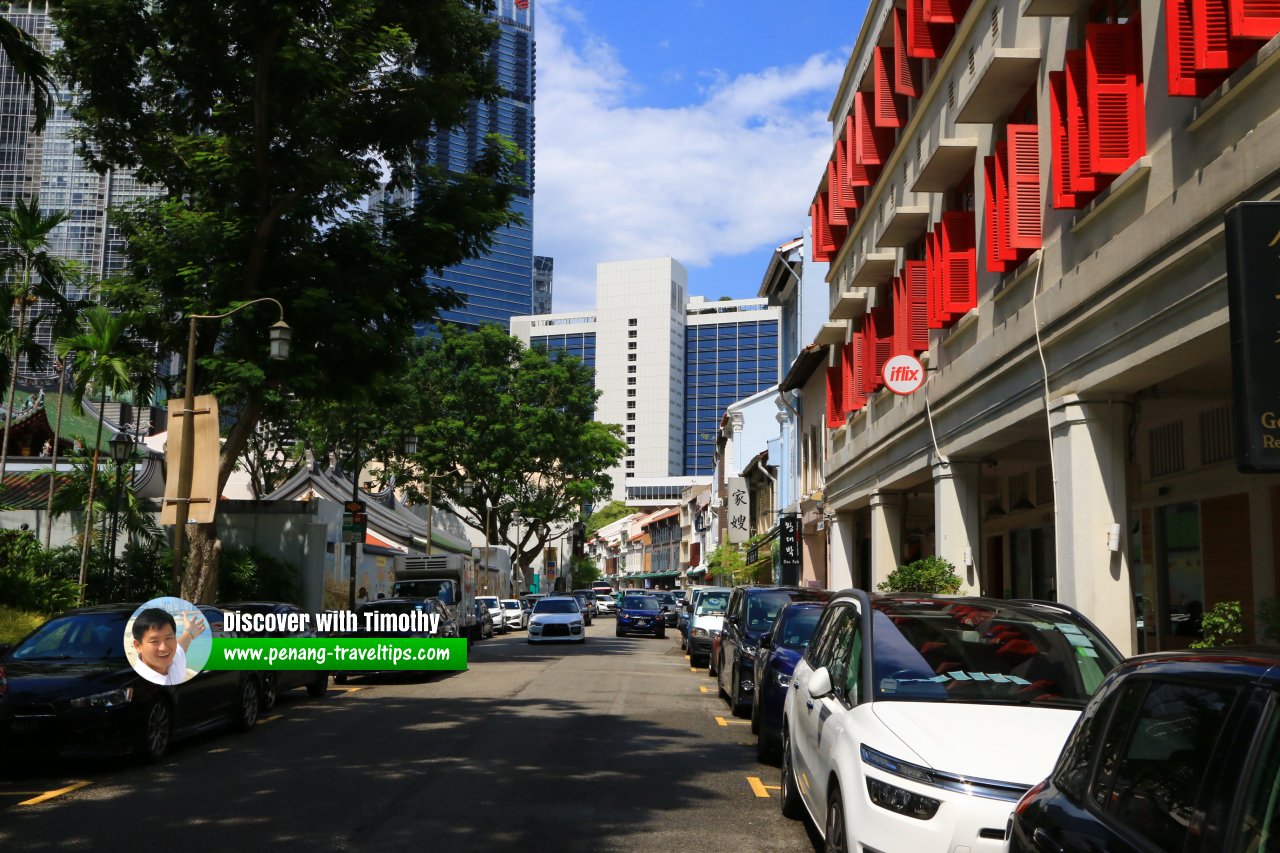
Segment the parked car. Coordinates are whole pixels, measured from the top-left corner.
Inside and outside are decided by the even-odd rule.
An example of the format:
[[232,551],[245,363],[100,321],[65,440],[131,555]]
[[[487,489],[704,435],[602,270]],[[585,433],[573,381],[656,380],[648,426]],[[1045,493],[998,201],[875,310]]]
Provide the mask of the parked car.
[[590,626],[593,621],[593,609],[594,597],[589,593],[576,591],[570,594],[578,603],[585,625]]
[[[260,675],[251,671],[205,670],[178,686],[162,686],[145,679],[134,670],[125,654],[125,626],[139,604],[111,604],[70,610],[50,619],[11,648],[0,646],[0,752],[54,755],[134,753],[143,760],[156,761],[166,754],[174,741],[228,724],[239,732],[254,729],[260,710]],[[214,638],[224,636],[221,610],[203,605],[200,609]]]
[[478,600],[473,603],[478,635],[480,639],[491,638],[496,634],[497,630],[491,614],[487,606]]
[[548,597],[542,594],[531,593],[520,596],[520,600],[527,605],[531,615],[535,604],[543,598]]
[[[261,672],[261,707],[264,712],[273,708],[281,692],[297,688],[305,688],[311,697],[323,697],[329,688],[330,671],[298,670],[273,670]],[[221,610],[247,613],[274,614],[286,618],[290,615],[306,615],[302,609],[292,604],[276,602],[236,602],[219,605]],[[240,632],[238,636],[261,638],[317,638],[314,620],[308,620],[307,627],[293,632],[282,631],[260,632]]]
[[593,619],[600,614],[596,601],[596,593],[590,589],[575,589],[571,594],[582,597],[589,607],[584,608],[584,612],[589,609],[590,615]]
[[874,596],[860,590],[845,590],[830,602],[802,659],[797,663],[784,709],[780,802],[785,816],[810,815],[829,848],[927,851],[986,850],[1003,840],[1010,810],[1031,786],[1048,775],[1066,737],[1106,673],[1121,660],[1119,652],[1087,619],[1068,607],[1054,603],[924,595]]
[[757,735],[757,756],[762,763],[776,763],[780,752],[782,736],[783,705],[789,690],[795,665],[808,647],[814,630],[826,605],[821,602],[793,602],[785,605],[779,612],[770,630],[761,637],[755,663],[753,698],[751,716],[752,732]]
[[677,622],[679,604],[674,594],[668,591],[656,591],[652,593],[658,601],[663,613],[664,625],[668,627],[676,628]]
[[648,633],[659,639],[665,638],[665,622],[660,603],[655,596],[647,594],[629,594],[623,597],[617,617],[615,635],[621,637],[634,632]]
[[828,601],[832,595],[829,591],[798,587],[780,587],[738,586],[730,595],[725,614],[716,661],[717,686],[721,697],[728,701],[731,712],[736,716],[744,717],[749,715],[755,689],[755,661],[761,637],[771,628],[778,613],[784,605],[793,601]]
[[[404,597],[369,601],[359,606],[354,613],[363,627],[365,614],[371,612],[404,613],[419,611],[429,615],[436,614],[441,618],[435,632],[419,630],[395,631],[370,631],[363,628],[345,635],[358,638],[384,637],[389,638],[456,638],[460,636],[460,629],[451,607],[445,605],[435,598],[415,598]],[[379,671],[361,669],[334,673],[334,683],[343,684],[353,675],[373,675]]]
[[596,597],[596,604],[598,613],[602,615],[613,615],[616,611],[616,603],[611,595],[597,592]]
[[1179,851],[1274,851],[1280,843],[1280,648],[1219,649],[1156,653],[1130,658],[1110,674],[1083,712],[1049,777],[1023,796],[1011,816],[1006,851],[1108,850],[1122,853],[1155,849]]
[[497,596],[483,596],[475,596],[476,601],[483,604],[487,609],[493,625],[494,631],[498,633],[507,633],[503,610],[500,600]]
[[572,641],[584,644],[586,638],[582,612],[576,598],[569,596],[548,596],[540,599],[534,606],[533,614],[529,623],[527,640],[530,644],[543,641]]
[[530,609],[525,609],[519,600],[511,599],[502,599],[503,616],[505,624],[508,630],[522,630],[527,627]]
[[690,615],[688,648],[690,653],[690,664],[695,667],[710,665],[713,640],[719,636],[731,589],[726,587],[705,587],[695,592],[695,601]]

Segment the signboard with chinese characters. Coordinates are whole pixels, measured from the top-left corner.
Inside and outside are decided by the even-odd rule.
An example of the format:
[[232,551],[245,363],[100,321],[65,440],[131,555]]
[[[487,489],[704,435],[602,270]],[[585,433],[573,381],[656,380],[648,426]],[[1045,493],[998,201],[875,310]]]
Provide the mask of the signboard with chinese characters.
[[1280,360],[1280,202],[1244,202],[1228,210],[1225,219],[1230,335],[1237,468],[1246,472],[1280,472],[1280,372],[1275,369]]
[[750,517],[749,494],[745,478],[739,477],[728,478],[728,489],[726,513],[728,529],[728,541],[732,544],[743,544],[750,538]]
[[785,515],[780,518],[778,539],[779,543],[780,559],[779,571],[782,584],[796,584],[799,580],[801,569],[801,527],[799,517],[792,515]]

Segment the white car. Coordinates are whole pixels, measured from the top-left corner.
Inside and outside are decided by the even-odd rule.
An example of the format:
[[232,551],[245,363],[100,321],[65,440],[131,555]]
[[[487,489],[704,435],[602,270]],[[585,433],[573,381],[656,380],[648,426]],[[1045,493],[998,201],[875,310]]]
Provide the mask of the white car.
[[1022,794],[1050,774],[1064,742],[1091,695],[1121,655],[1098,630],[1072,609],[1053,603],[923,595],[871,596],[856,589],[834,596],[794,672],[784,706],[781,804],[784,815],[800,818],[807,811],[826,840],[827,850],[1002,851],[1009,816]]
[[521,607],[520,601],[513,599],[501,599],[505,627],[509,630],[521,630],[526,628],[528,623],[528,612]]
[[492,618],[495,632],[500,633],[505,633],[509,630],[505,620],[505,611],[497,596],[476,596],[475,600],[483,605],[489,612]]
[[689,622],[689,638],[687,643],[690,659],[690,665],[694,667],[709,665],[712,646],[715,638],[721,633],[726,607],[732,590],[726,587],[705,587],[695,592],[695,600]]
[[582,614],[577,599],[571,596],[555,596],[539,599],[535,605],[528,626],[527,643],[546,641],[572,641],[584,644],[586,638]]
[[611,594],[605,594],[597,593],[596,598],[596,604],[599,613],[603,615],[610,615],[615,613],[616,609],[616,602]]

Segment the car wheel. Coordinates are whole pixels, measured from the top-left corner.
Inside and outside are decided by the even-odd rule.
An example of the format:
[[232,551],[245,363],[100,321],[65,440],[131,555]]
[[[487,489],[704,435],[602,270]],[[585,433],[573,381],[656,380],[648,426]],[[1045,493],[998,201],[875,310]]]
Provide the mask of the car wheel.
[[345,674],[335,674],[333,678],[334,683],[340,685],[345,685],[348,681],[348,676]]
[[621,627],[615,628],[615,636],[620,638],[624,636],[625,632]]
[[306,689],[309,696],[313,698],[321,698],[327,694],[329,687],[329,675],[326,671],[318,674],[317,678],[307,685]]
[[805,810],[797,788],[791,757],[792,753],[789,734],[786,730],[784,722],[780,791],[781,812],[786,817],[793,819],[799,819],[804,816]]
[[749,711],[743,708],[743,704],[741,698],[741,676],[738,672],[738,667],[736,663],[731,667],[732,689],[730,700],[731,713],[736,717],[745,717],[749,716]]
[[138,748],[138,755],[141,760],[148,763],[158,761],[167,754],[172,740],[173,720],[172,708],[164,698],[156,698],[148,708],[143,718],[143,728]]
[[274,674],[268,673],[263,676],[260,688],[260,709],[263,711],[269,711],[276,705],[278,698],[278,679]]
[[725,689],[723,683],[724,662],[721,660],[716,676],[718,696],[727,703],[732,711],[734,709],[733,698]]
[[531,645],[535,642],[532,638],[528,638],[526,643]]
[[660,640],[665,639],[666,634],[664,629],[660,629],[655,633],[655,637]]
[[838,785],[833,785],[828,800],[824,850],[828,853],[846,853],[849,849],[841,795]]
[[258,720],[260,703],[260,691],[259,682],[253,678],[245,678],[240,686],[239,701],[236,711],[234,721],[235,728],[240,731],[248,731],[254,728]]
[[718,670],[715,666],[715,661],[712,655],[709,652],[707,658],[708,674],[714,677],[718,675]]
[[761,729],[761,713],[759,696],[760,692],[758,688],[752,702],[750,718],[751,722],[751,730],[752,734],[759,734]]

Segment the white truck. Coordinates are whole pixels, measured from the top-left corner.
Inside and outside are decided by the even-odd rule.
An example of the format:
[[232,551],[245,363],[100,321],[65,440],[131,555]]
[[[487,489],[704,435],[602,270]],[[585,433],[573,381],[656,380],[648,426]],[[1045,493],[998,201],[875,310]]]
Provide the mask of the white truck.
[[479,629],[474,606],[476,587],[477,563],[471,555],[445,554],[441,555],[407,555],[396,557],[392,593],[394,597],[424,597],[436,598],[452,612],[459,627],[459,635],[474,640],[479,639]]

